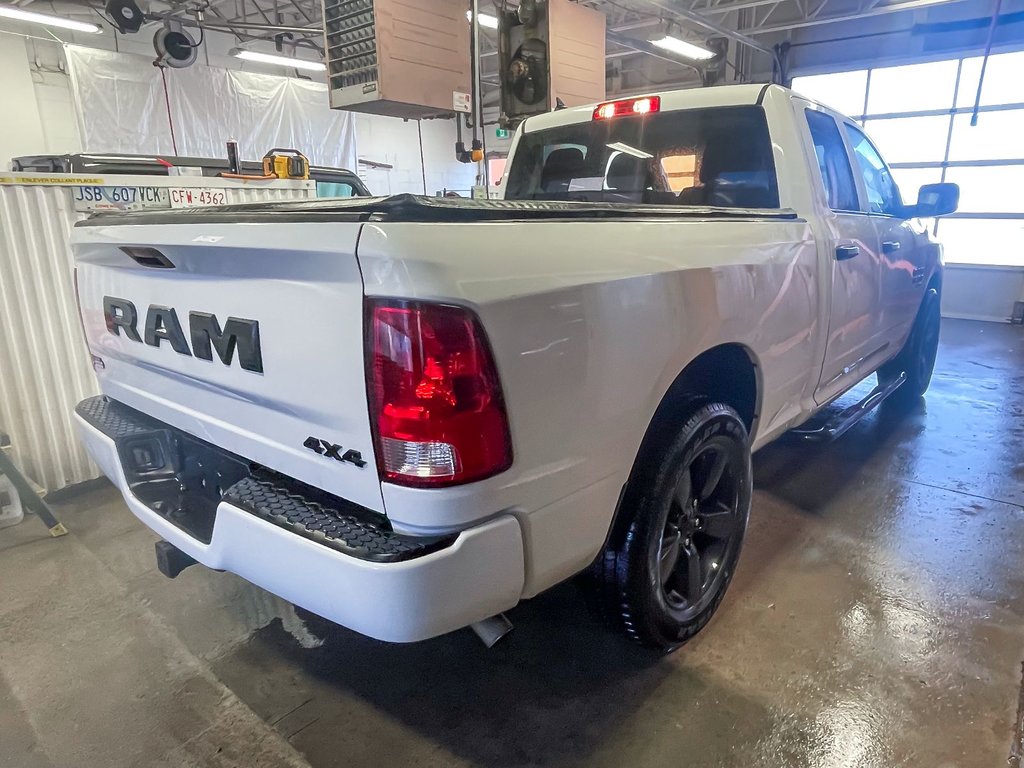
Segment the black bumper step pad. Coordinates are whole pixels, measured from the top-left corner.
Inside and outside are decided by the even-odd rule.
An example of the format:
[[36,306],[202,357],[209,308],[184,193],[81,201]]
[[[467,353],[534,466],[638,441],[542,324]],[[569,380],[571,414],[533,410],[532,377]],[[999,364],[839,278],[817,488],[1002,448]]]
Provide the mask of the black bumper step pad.
[[416,537],[395,533],[382,515],[374,521],[363,508],[295,481],[258,470],[254,476],[242,480],[225,491],[224,500],[270,522],[274,523],[350,556],[376,562],[397,562],[413,559],[447,547],[455,541],[456,536]]
[[148,432],[166,427],[159,422],[137,411],[101,395],[84,400],[77,405],[75,410],[78,415],[105,435],[115,440],[124,437]]
[[209,544],[218,503],[223,500],[269,522],[349,556],[373,562],[398,562],[414,559],[452,545],[457,535],[414,537],[394,532],[385,516],[262,467],[187,434],[103,395],[85,400],[76,407],[76,414],[115,442],[131,491],[144,504],[198,540]]

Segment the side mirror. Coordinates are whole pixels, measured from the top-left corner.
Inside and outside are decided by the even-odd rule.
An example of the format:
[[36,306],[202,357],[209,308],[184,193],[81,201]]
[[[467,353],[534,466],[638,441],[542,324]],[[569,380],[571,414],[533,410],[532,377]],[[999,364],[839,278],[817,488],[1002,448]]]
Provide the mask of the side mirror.
[[955,212],[958,206],[960,193],[959,186],[954,183],[936,183],[922,186],[919,192],[917,204],[904,207],[904,217],[909,218],[931,218]]

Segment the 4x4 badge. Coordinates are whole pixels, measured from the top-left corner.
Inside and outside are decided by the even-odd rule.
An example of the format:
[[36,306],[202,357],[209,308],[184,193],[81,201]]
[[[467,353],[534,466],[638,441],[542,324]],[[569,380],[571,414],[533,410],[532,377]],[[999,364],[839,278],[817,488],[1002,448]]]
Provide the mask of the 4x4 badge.
[[342,454],[343,446],[334,444],[327,440],[317,438],[310,436],[304,441],[303,446],[312,451],[327,458],[331,458],[341,462],[345,462],[350,463],[360,468],[365,467],[367,463],[362,457],[359,451],[352,449],[346,450]]

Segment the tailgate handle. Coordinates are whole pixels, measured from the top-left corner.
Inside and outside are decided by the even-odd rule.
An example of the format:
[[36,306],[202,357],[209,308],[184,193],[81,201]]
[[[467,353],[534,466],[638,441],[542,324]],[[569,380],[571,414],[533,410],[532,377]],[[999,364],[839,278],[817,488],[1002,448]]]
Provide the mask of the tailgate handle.
[[175,265],[163,254],[155,248],[147,247],[136,247],[126,246],[120,248],[123,252],[137,263],[143,266],[155,268],[175,268]]

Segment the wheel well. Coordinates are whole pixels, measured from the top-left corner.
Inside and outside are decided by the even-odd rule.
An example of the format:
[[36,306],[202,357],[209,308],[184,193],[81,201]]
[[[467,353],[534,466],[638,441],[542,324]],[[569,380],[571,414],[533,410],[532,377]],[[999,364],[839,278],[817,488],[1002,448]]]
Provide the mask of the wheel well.
[[721,402],[735,409],[752,435],[759,412],[759,386],[757,366],[746,348],[738,344],[724,344],[706,351],[689,363],[673,382],[659,404],[645,434],[637,459],[639,463],[647,450],[656,450],[663,441],[672,439],[682,424],[689,406],[695,400]]
[[749,432],[752,432],[758,414],[759,394],[757,367],[747,349],[739,344],[725,344],[706,351],[689,363],[671,385],[655,413],[651,426],[664,421],[677,425],[679,420],[675,417],[687,402],[695,398],[722,402],[734,408],[743,420]]
[[[735,409],[752,435],[760,407],[760,385],[757,365],[751,353],[740,344],[724,344],[706,351],[691,361],[675,379],[662,399],[648,427],[630,473],[630,481],[652,461],[663,445],[678,433],[694,400],[723,402]],[[627,481],[609,532],[609,542],[619,542],[624,532],[621,528],[619,510],[631,488],[636,492],[636,485]]]

